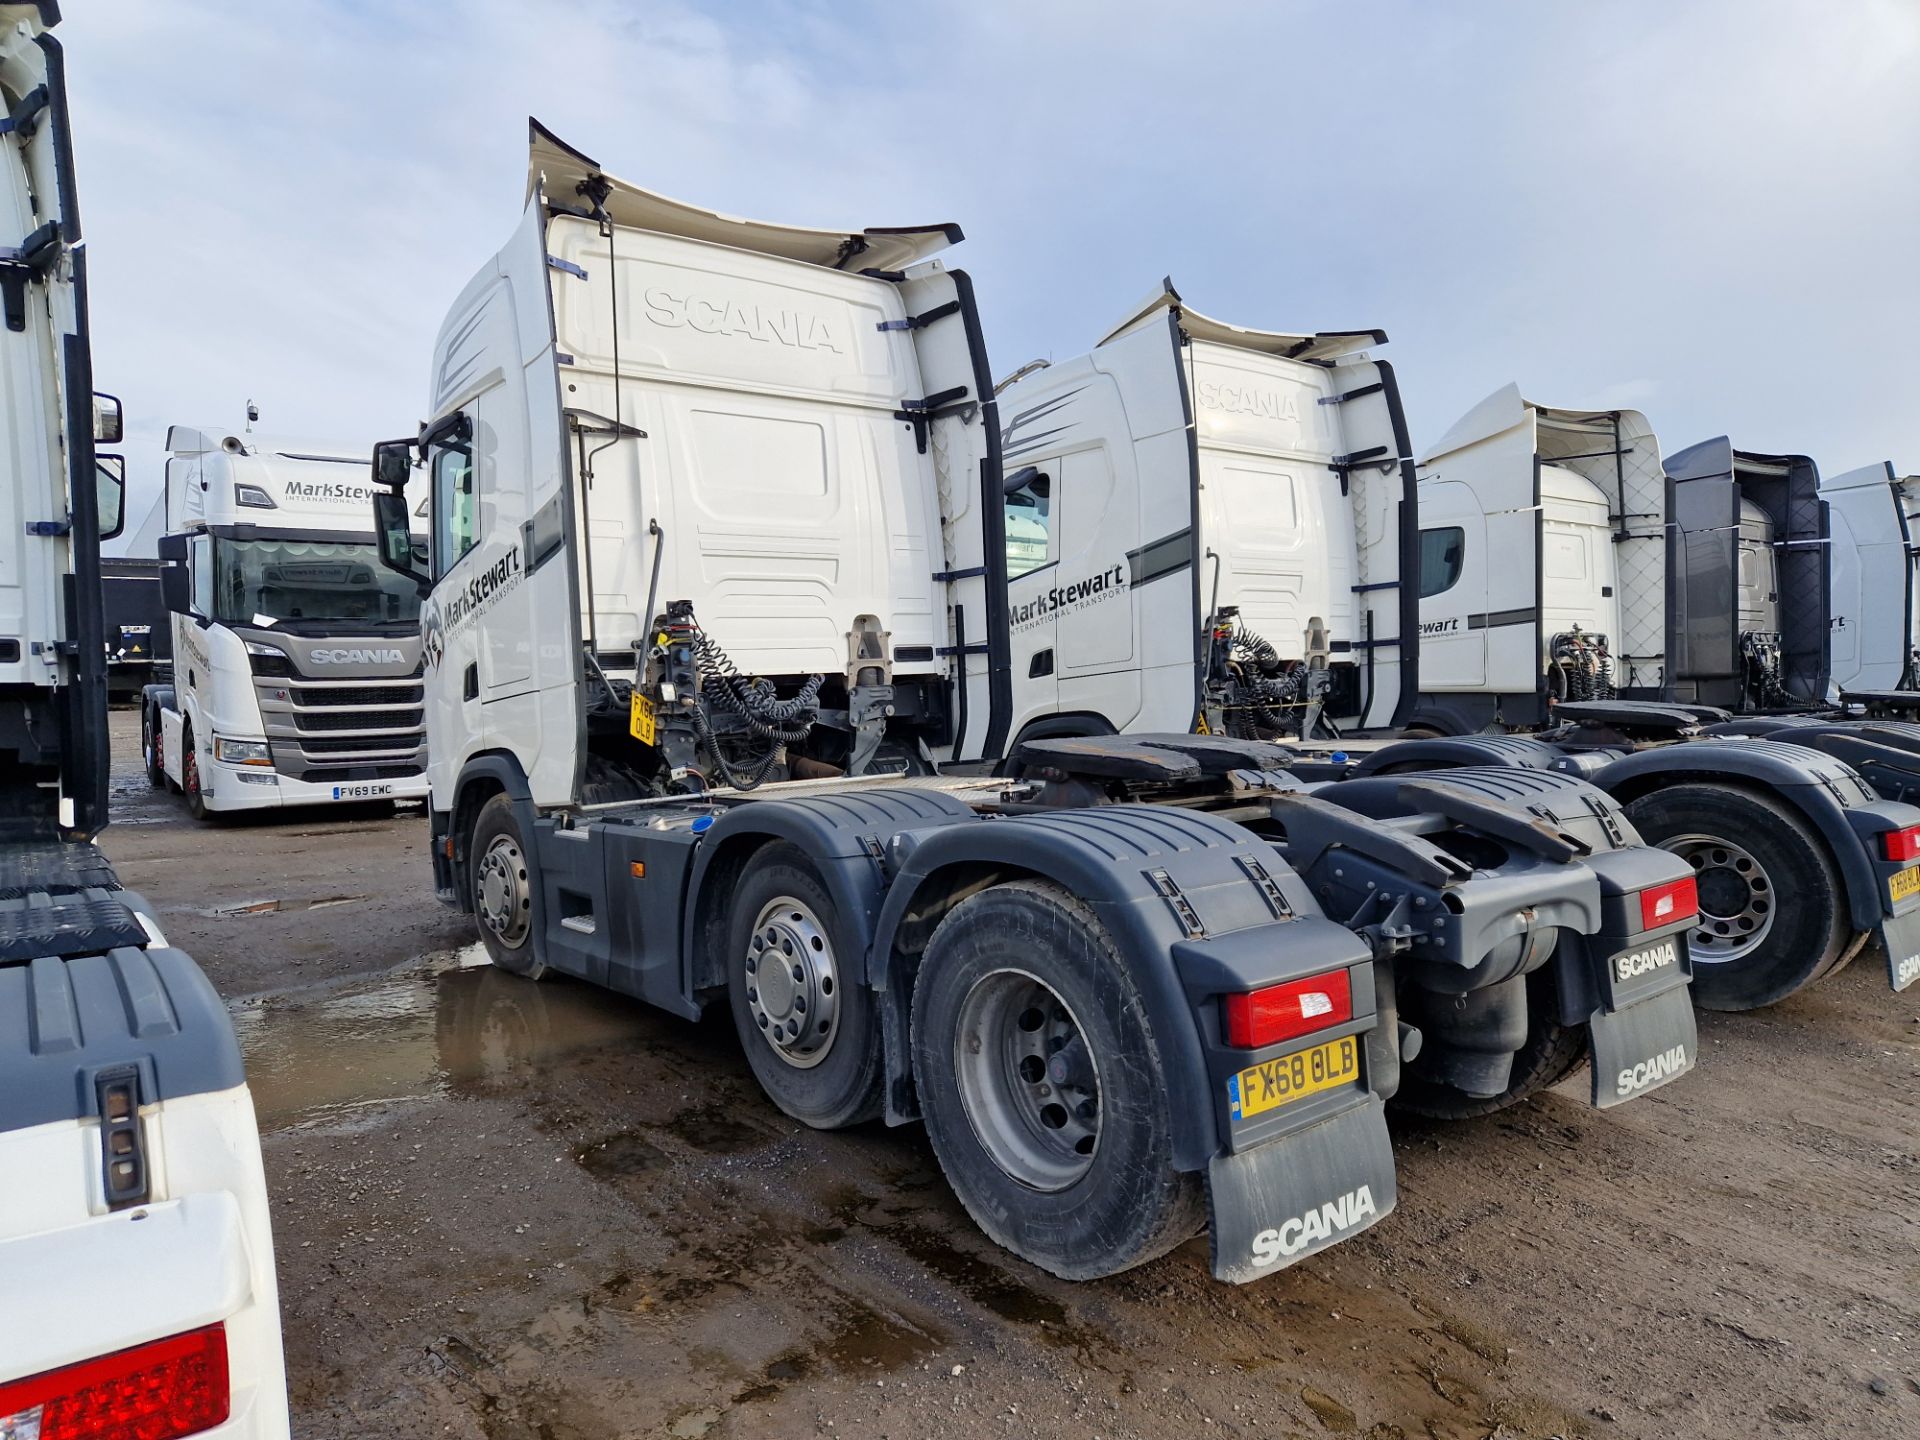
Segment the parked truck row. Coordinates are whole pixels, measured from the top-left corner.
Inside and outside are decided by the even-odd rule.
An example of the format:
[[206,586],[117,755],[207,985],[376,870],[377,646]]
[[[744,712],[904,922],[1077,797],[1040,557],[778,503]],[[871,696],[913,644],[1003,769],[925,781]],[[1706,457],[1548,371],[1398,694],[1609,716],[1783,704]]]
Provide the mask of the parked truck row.
[[[1697,1057],[1688,984],[1701,902],[1740,861],[1643,841],[1632,807],[1694,791],[1694,823],[1734,795],[1801,807],[1827,856],[1845,936],[1900,933],[1920,809],[1878,796],[1840,759],[1770,740],[1687,740],[1596,752],[1519,736],[1490,737],[1470,762],[1391,737],[1423,704],[1422,481],[1378,331],[1288,336],[1207,320],[1165,285],[1086,356],[992,383],[971,283],[939,260],[957,226],[810,231],[704,212],[624,182],[535,124],[522,222],[454,304],[436,345],[426,420],[413,436],[374,447],[379,558],[421,594],[430,827],[439,897],[473,913],[494,963],[532,979],[559,970],[689,1016],[724,1003],[762,1089],[810,1125],[922,1121],[954,1190],[987,1235],[1057,1274],[1087,1278],[1141,1262],[1207,1225],[1217,1276],[1244,1281],[1357,1232],[1394,1204],[1384,1104],[1460,1119],[1507,1106],[1590,1063],[1589,1100],[1616,1105],[1686,1073]],[[1806,952],[1800,915],[1763,937]],[[412,532],[421,479],[431,522],[424,556]]]

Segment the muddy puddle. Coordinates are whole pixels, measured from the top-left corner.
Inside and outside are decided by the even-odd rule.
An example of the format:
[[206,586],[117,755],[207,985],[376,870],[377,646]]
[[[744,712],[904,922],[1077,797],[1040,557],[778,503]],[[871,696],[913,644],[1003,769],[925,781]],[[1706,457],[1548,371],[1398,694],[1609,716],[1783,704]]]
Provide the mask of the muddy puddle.
[[[363,1106],[519,1085],[555,1062],[610,1047],[625,1046],[658,1029],[660,1020],[632,1001],[578,984],[527,981],[492,968],[477,944],[402,973],[236,1001],[230,1005],[261,1129],[271,1131],[345,1116]],[[637,1165],[637,1156],[618,1150],[606,1158],[609,1169]]]

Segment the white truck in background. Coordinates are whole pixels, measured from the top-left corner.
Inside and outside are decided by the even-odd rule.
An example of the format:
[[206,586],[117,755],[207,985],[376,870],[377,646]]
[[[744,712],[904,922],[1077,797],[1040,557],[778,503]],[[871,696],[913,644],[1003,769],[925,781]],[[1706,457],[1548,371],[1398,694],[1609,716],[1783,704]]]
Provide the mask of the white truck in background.
[[1246,736],[1338,734],[1347,727],[1393,728],[1417,687],[1414,598],[1400,578],[1415,569],[1413,465],[1393,369],[1368,353],[1387,338],[1378,330],[1301,335],[1245,329],[1198,314],[1167,281],[1084,357],[1026,367],[999,388],[1009,545],[1021,534],[1032,554],[1009,558],[1015,736],[1025,738],[1202,729]]
[[1573,410],[1534,405],[1510,385],[1479,404],[1420,459],[1421,693],[1411,710],[1408,740],[1361,758],[1361,775],[1497,764],[1581,773],[1619,800],[1643,837],[1688,859],[1698,878],[1702,924],[1693,941],[1696,998],[1711,1008],[1743,1009],[1771,1003],[1841,969],[1877,934],[1896,990],[1920,975],[1920,809],[1920,729],[1792,713],[1822,706],[1827,691],[1828,533],[1815,467],[1807,457],[1739,451],[1724,436],[1665,457],[1645,416],[1629,410]]
[[120,438],[119,402],[92,394],[86,283],[62,50],[53,36],[53,4],[0,4],[0,162],[12,178],[0,191],[0,379],[10,402],[0,410],[0,1436],[128,1436],[285,1440],[289,1430],[273,1245],[256,1123],[231,1022],[219,995],[189,957],[167,944],[148,904],[122,887],[93,841],[108,819],[108,750],[99,540],[119,530],[124,477],[93,444]]
[[[175,425],[168,430],[160,580],[171,624],[172,682],[147,687],[142,696],[144,761],[152,784],[178,788],[196,819],[245,810],[339,802],[420,800],[427,795],[418,594],[379,563],[366,518],[373,491],[367,475],[368,445],[284,438]],[[424,496],[415,518],[419,545],[425,542]]]
[[1830,525],[1829,578],[1831,621],[1829,643],[1829,698],[1837,703],[1847,694],[1920,691],[1920,596],[1916,595],[1916,567],[1920,561],[1920,475],[1899,475],[1891,463],[1883,462],[1821,479],[1818,491],[1828,507]]

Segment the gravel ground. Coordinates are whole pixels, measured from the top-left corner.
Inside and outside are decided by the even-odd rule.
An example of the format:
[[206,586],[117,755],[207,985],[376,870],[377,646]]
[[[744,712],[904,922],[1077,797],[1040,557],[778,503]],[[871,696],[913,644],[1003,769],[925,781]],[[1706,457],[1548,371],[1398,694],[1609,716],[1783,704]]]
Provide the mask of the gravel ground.
[[140,774],[136,714],[116,712],[115,822],[104,846],[231,1001],[263,1127],[297,1436],[605,1440],[615,1437],[947,1436],[1544,1437],[1920,1437],[1920,994],[1890,995],[1877,951],[1817,990],[1759,1015],[1702,1017],[1699,1072],[1604,1117],[1586,1108],[1573,1084],[1487,1122],[1399,1125],[1400,1209],[1364,1237],[1247,1288],[1212,1283],[1202,1242],[1112,1281],[1070,1286],[999,1252],[971,1228],[916,1129],[808,1132],[763,1101],[737,1053],[726,1015],[687,1025],[577,984],[520,982],[478,961],[469,922],[433,902],[422,815],[295,815],[203,828]]

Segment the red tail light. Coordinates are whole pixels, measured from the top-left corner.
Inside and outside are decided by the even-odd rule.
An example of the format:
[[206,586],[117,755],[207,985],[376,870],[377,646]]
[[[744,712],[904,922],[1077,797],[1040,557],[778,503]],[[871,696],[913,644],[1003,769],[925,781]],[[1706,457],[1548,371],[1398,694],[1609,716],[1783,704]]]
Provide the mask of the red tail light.
[[1344,1023],[1352,1018],[1352,1002],[1348,971],[1336,970],[1242,994],[1224,996],[1227,1043],[1238,1049],[1256,1049]]
[[1908,864],[1920,859],[1920,826],[1914,826],[1882,833],[1882,850],[1888,861],[1901,864]]
[[1664,927],[1698,915],[1697,883],[1694,877],[1690,877],[1640,891],[1641,929],[1648,930]]
[[231,1408],[225,1325],[215,1325],[0,1385],[0,1436],[35,1436],[39,1440],[175,1440],[226,1422]]

